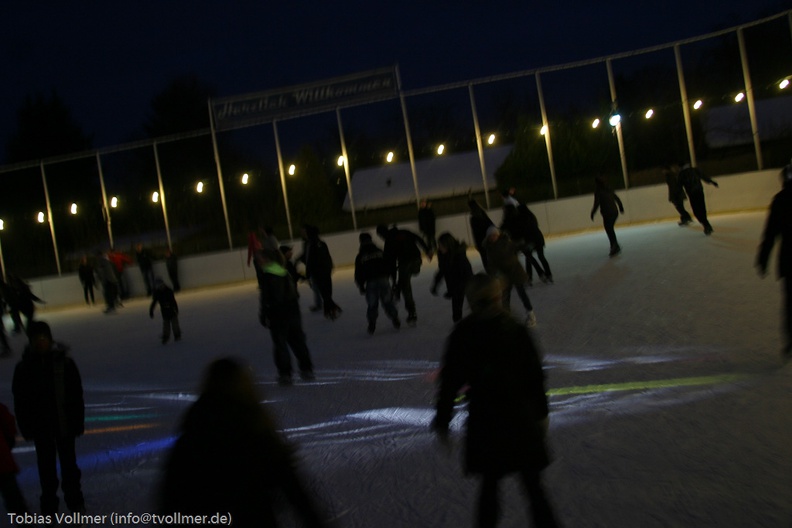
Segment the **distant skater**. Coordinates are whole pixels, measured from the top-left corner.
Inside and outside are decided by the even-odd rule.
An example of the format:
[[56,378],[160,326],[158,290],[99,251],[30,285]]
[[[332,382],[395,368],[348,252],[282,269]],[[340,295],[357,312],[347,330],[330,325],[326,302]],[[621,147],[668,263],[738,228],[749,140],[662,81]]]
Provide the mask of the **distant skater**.
[[761,277],[766,277],[770,255],[777,239],[782,238],[778,257],[778,275],[782,282],[784,295],[783,324],[786,342],[782,350],[782,360],[787,361],[792,359],[792,163],[782,170],[783,189],[775,195],[770,208],[756,260],[756,266]]
[[95,280],[94,269],[87,256],[88,255],[84,255],[81,260],[78,270],[78,276],[84,291],[84,296],[86,304],[90,305],[95,304],[94,288]]
[[406,321],[410,325],[415,325],[417,321],[417,313],[412,288],[412,277],[420,273],[422,261],[421,252],[425,253],[430,261],[433,255],[431,248],[426,244],[422,238],[411,231],[394,227],[388,229],[387,225],[381,224],[376,227],[377,234],[384,240],[384,251],[385,259],[389,266],[393,285],[394,297],[403,296],[407,315]]
[[679,174],[679,181],[687,194],[691,207],[696,218],[703,227],[705,235],[709,235],[714,231],[707,218],[707,211],[702,181],[714,186],[717,188],[719,184],[702,173],[698,168],[692,167],[689,163],[685,163],[682,168]]
[[487,238],[486,234],[489,227],[495,225],[481,206],[475,200],[471,199],[468,201],[469,213],[469,222],[475,247],[479,253],[482,264],[486,270],[488,265],[486,252],[484,248],[484,244]]
[[692,222],[692,218],[685,208],[684,202],[687,198],[682,185],[679,180],[679,171],[670,166],[665,166],[664,171],[668,192],[668,201],[673,204],[680,216],[679,226],[684,226]]
[[537,321],[531,301],[525,290],[525,286],[528,281],[528,276],[518,259],[516,246],[505,233],[501,233],[494,225],[487,230],[487,237],[484,248],[488,256],[488,266],[486,270],[489,275],[498,279],[502,287],[501,299],[505,310],[510,311],[511,289],[515,288],[526,312],[525,324],[529,327],[535,326]]
[[359,237],[360,247],[355,262],[354,280],[362,295],[366,296],[367,308],[366,316],[368,324],[367,333],[374,334],[376,327],[380,304],[395,328],[399,329],[401,325],[397,309],[393,301],[389,277],[389,266],[385,259],[383,251],[375,245],[369,233],[361,233]]
[[620,212],[624,212],[623,204],[619,198],[615,193],[607,184],[602,176],[595,177],[594,203],[590,215],[592,222],[597,209],[600,209],[604,227],[610,243],[610,251],[609,256],[613,257],[621,252],[616,236],[614,226]]
[[456,323],[462,319],[465,289],[469,280],[473,275],[471,266],[466,253],[467,248],[465,244],[458,241],[450,233],[444,232],[438,239],[438,270],[435,276],[430,290],[433,295],[437,295],[439,284],[444,280],[446,285],[447,295],[452,301],[452,320]]
[[530,502],[530,516],[536,528],[553,528],[559,525],[541,482],[541,473],[550,463],[545,440],[549,424],[549,410],[540,355],[529,331],[512,318],[503,308],[501,301],[501,288],[497,280],[484,274],[478,274],[472,278],[467,290],[467,297],[472,313],[457,324],[447,340],[440,371],[435,418],[431,426],[443,444],[447,444],[455,400],[466,385],[468,403],[463,466],[466,474],[478,476],[480,480],[475,526],[489,528],[497,526],[500,511],[498,486],[503,477],[514,474],[519,477],[525,494]]
[[180,341],[182,334],[179,322],[179,309],[173,290],[166,285],[162,279],[156,278],[151,302],[149,310],[150,318],[154,319],[154,310],[157,304],[159,304],[163,322],[161,339],[163,345],[169,341],[172,328],[175,341]]

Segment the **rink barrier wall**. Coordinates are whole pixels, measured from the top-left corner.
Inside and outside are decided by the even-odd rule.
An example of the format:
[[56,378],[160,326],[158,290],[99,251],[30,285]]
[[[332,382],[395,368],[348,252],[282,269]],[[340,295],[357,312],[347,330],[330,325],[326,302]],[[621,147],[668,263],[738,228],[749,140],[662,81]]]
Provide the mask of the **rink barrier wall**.
[[[773,197],[781,188],[778,169],[714,177],[720,188],[704,184],[708,212],[713,214],[767,209]],[[179,260],[179,278],[183,290],[195,289],[255,280],[255,270],[247,265],[247,248],[239,248],[235,250],[184,257]],[[529,207],[535,214],[546,237],[565,235],[602,228],[599,212],[592,222],[589,214],[593,205],[593,194],[555,200],[529,203]],[[677,217],[674,207],[667,200],[667,187],[663,184],[616,191],[626,210],[617,222],[617,229],[627,225],[670,220]],[[45,277],[28,280],[33,292],[48,304],[38,306],[42,310],[79,305],[84,303],[82,287],[75,272],[58,277]],[[336,267],[352,266],[358,250],[358,232],[344,232],[321,236],[328,246]],[[437,218],[437,235],[447,231],[473,247],[467,213]],[[146,294],[142,276],[136,265],[128,268],[126,274],[132,297]],[[169,282],[164,261],[156,261],[154,265],[155,276]],[[500,223],[502,211],[499,207],[487,212],[495,223]],[[417,221],[399,224],[400,227],[418,232]],[[293,245],[296,256],[301,254],[301,240],[281,243]],[[382,244],[373,227],[359,231],[371,233],[377,244]],[[101,292],[97,291],[97,304],[102,305]]]

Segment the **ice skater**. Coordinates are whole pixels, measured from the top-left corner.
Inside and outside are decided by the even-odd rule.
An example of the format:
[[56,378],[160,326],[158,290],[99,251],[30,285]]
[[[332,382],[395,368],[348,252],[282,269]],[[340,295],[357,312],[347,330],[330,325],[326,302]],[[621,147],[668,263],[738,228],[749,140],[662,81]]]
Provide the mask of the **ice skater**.
[[679,180],[679,175],[678,170],[670,166],[666,166],[663,171],[665,176],[666,182],[668,189],[668,201],[673,204],[680,216],[679,226],[684,226],[692,222],[692,218],[685,208],[684,203],[687,198],[684,190]]
[[530,500],[530,511],[534,527],[555,528],[558,523],[542,484],[541,473],[550,463],[546,445],[546,435],[549,423],[549,408],[545,390],[542,366],[537,348],[528,330],[512,318],[502,307],[500,286],[497,280],[484,274],[477,274],[471,280],[467,289],[467,297],[472,313],[457,324],[447,340],[441,366],[435,416],[431,426],[443,444],[448,445],[450,423],[458,393],[467,385],[468,412],[463,463],[466,474],[476,475],[481,479],[476,515],[478,527],[496,527],[499,515],[499,481],[505,477],[516,473],[521,480],[524,492]]
[[388,264],[385,259],[383,251],[375,245],[370,234],[362,232],[359,236],[360,249],[355,261],[354,280],[362,295],[366,295],[367,309],[366,315],[368,323],[367,332],[372,335],[375,331],[379,310],[379,304],[382,304],[383,309],[392,322],[394,328],[399,329],[401,325],[397,309],[393,301],[389,278],[390,276]]
[[505,233],[501,233],[494,225],[487,230],[487,237],[484,248],[488,256],[488,264],[487,273],[499,280],[502,286],[502,301],[504,309],[510,310],[511,289],[515,288],[526,312],[525,324],[530,327],[536,326],[537,322],[531,301],[525,290],[525,285],[528,280],[527,273],[519,261],[516,246]]
[[701,170],[696,167],[692,167],[689,163],[684,163],[678,177],[680,183],[687,194],[694,215],[704,229],[704,234],[709,235],[714,231],[708,220],[707,215],[707,211],[702,181],[719,188],[718,183],[703,174]]
[[782,238],[778,257],[778,276],[783,281],[784,302],[783,317],[786,342],[782,350],[782,360],[785,362],[792,359],[792,162],[782,170],[783,189],[776,194],[771,204],[756,260],[756,266],[761,277],[766,277],[769,258],[777,239]]
[[466,253],[467,248],[465,244],[458,241],[450,233],[444,232],[438,239],[438,270],[434,277],[430,292],[434,295],[438,295],[438,288],[441,281],[445,281],[447,291],[446,296],[452,300],[452,319],[455,324],[462,319],[465,289],[469,280],[473,275],[471,266]]
[[182,336],[179,320],[179,309],[173,290],[167,286],[161,278],[154,279],[154,289],[152,295],[152,301],[150,305],[149,312],[150,318],[154,319],[154,311],[157,304],[159,304],[163,322],[161,340],[162,344],[166,344],[169,341],[172,328],[175,341],[180,341]]
[[607,184],[602,176],[597,176],[595,179],[594,203],[590,215],[592,222],[597,209],[600,209],[604,227],[610,243],[610,251],[609,256],[613,257],[621,252],[616,236],[614,226],[620,212],[624,213],[623,203],[615,193]]
[[422,238],[411,231],[400,229],[395,226],[389,229],[385,224],[379,224],[376,229],[377,234],[384,240],[384,256],[390,268],[393,285],[394,297],[403,296],[407,315],[406,321],[410,325],[415,325],[417,321],[417,312],[412,290],[412,277],[419,274],[422,262],[421,252],[425,253],[430,261],[433,255],[432,251]]
[[78,270],[78,276],[84,291],[84,296],[86,304],[90,305],[95,304],[94,288],[95,282],[94,267],[90,262],[87,255],[83,255]]

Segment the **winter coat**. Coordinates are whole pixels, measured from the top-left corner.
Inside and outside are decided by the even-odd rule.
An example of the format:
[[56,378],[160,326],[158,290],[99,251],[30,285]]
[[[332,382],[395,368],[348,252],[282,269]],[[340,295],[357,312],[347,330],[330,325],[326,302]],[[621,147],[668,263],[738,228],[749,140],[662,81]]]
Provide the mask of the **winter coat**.
[[304,256],[305,256],[305,265],[306,277],[310,279],[328,280],[331,275],[334,265],[327,245],[319,237],[312,237],[307,240]]
[[113,265],[117,274],[124,272],[125,267],[133,263],[132,259],[124,253],[118,252],[111,252],[107,254],[110,261]]
[[538,351],[527,329],[501,310],[490,313],[473,313],[458,323],[447,340],[439,380],[435,427],[442,430],[447,428],[452,418],[455,397],[462,386],[469,385],[467,396],[469,400],[464,462],[467,473],[503,475],[523,469],[540,470],[550,464],[541,423],[548,415],[548,406],[544,384],[544,376]]
[[15,445],[17,430],[14,417],[5,405],[0,404],[0,475],[16,474],[20,471],[14,459],[11,451]]
[[432,208],[428,207],[419,208],[418,219],[419,230],[425,234],[433,236],[436,230],[436,217]]
[[154,310],[157,304],[159,303],[163,319],[169,320],[178,315],[179,309],[173,290],[164,284],[160,284],[155,289],[152,296],[152,301],[150,305],[149,314],[153,317]]
[[300,314],[298,297],[295,284],[286,270],[278,263],[271,262],[263,267],[262,280],[260,286],[260,320],[269,324],[292,320]]
[[391,276],[395,278],[397,268],[402,265],[418,261],[419,265],[422,258],[420,252],[429,253],[430,249],[421,237],[410,231],[394,227],[387,231],[384,247],[384,256],[391,270]]
[[151,252],[147,249],[144,248],[136,252],[136,256],[139,268],[143,271],[147,271],[152,270],[153,266],[152,257]]
[[104,257],[97,260],[96,265],[95,272],[100,281],[103,285],[108,284],[118,284],[115,265],[107,258]]
[[370,279],[387,278],[391,275],[391,269],[384,257],[384,252],[372,242],[365,242],[360,244],[360,249],[355,261],[355,266],[354,279],[357,286],[362,289]]
[[671,170],[666,170],[666,181],[668,189],[668,202],[675,203],[681,202],[687,199],[679,178],[678,174]]
[[792,184],[787,183],[784,189],[775,195],[770,207],[770,211],[767,219],[757,257],[757,265],[766,272],[770,255],[777,238],[781,235],[781,244],[778,256],[778,276],[789,279],[792,275]]
[[177,512],[188,515],[213,514],[217,512],[230,513],[235,527],[276,528],[280,500],[285,497],[305,522],[304,526],[316,527],[322,524],[311,500],[298,479],[294,451],[279,435],[266,412],[259,405],[229,401],[223,398],[202,395],[188,410],[181,428],[181,433],[167,458],[161,492],[160,510],[166,514]]
[[524,268],[519,261],[517,254],[517,247],[507,234],[501,233],[497,240],[494,241],[486,240],[484,248],[487,254],[487,273],[494,276],[502,275],[512,284],[524,284],[528,282],[528,276]]
[[82,284],[86,286],[93,285],[95,281],[94,270],[93,266],[89,263],[81,263],[79,267],[78,272],[79,279]]
[[447,290],[452,296],[456,294],[463,294],[468,281],[473,274],[471,265],[467,257],[465,244],[461,244],[445,253],[439,251],[437,255],[438,261],[438,270],[434,277],[432,289],[435,290],[441,281],[445,279]]
[[490,226],[494,226],[495,225],[486,213],[482,211],[470,215],[470,225],[475,245],[477,249],[481,252],[484,248],[486,237],[486,233]]
[[16,366],[13,377],[12,386],[15,413],[20,432],[26,440],[33,440],[41,436],[80,436],[84,431],[84,419],[85,413],[81,378],[75,362],[67,354],[69,348],[57,343],[53,343],[51,349],[45,352],[36,352],[28,347],[23,354],[21,360]]
[[591,217],[593,217],[599,207],[599,209],[603,218],[614,219],[618,217],[619,211],[624,212],[623,204],[614,191],[606,187],[597,187],[594,194],[594,204],[591,213]]

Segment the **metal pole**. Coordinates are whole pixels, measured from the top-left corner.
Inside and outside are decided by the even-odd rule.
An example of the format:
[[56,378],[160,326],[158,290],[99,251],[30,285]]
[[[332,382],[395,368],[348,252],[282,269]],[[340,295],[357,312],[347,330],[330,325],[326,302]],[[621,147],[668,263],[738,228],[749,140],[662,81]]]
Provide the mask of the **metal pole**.
[[353,196],[353,192],[351,183],[351,179],[348,156],[345,141],[341,118],[340,109],[336,107],[336,112],[340,138],[343,161],[344,168],[349,197],[353,223],[353,229],[357,231],[357,226],[356,215]]
[[97,164],[102,196],[103,206],[103,211],[106,223],[108,234],[110,247],[113,248],[114,244],[113,234],[111,224],[110,208],[108,202],[104,178],[103,177],[103,172],[99,153],[97,151],[96,156],[96,160]]
[[420,209],[420,196],[418,184],[414,153],[411,135],[404,94],[401,89],[399,71],[396,67],[397,84],[403,117],[410,164],[413,181],[416,200],[416,207]]
[[282,190],[284,201],[290,239],[294,239],[289,203],[286,185],[285,173],[279,137],[276,120],[272,120],[273,128],[280,175]]
[[169,249],[172,251],[172,244],[167,211],[163,182],[158,154],[157,144],[155,141],[152,146],[154,151],[155,163],[158,181],[158,185],[161,205],[168,244]]
[[737,32],[739,46],[746,91],[752,134],[755,150],[758,171],[763,169],[763,162],[761,150],[761,145],[758,128],[754,97],[750,75],[744,36],[742,27]]
[[62,275],[61,266],[53,219],[50,199],[43,161],[40,161],[40,169],[44,190],[49,224],[53,246],[55,254],[56,265],[58,274],[60,276]]
[[3,256],[1,240],[0,242],[0,268],[2,268],[2,278],[5,283],[6,281],[6,269]]
[[211,105],[211,100],[208,100],[208,108],[210,120],[210,128],[218,181],[220,192],[229,248],[229,249],[233,249],[233,245],[230,225],[227,207],[219,153],[214,122],[214,118]]
[[489,192],[486,174],[486,170],[482,139],[475,101],[474,92],[472,84],[468,84],[470,102],[473,118],[476,140],[479,159],[487,209],[490,209],[490,201]]
[[545,139],[552,184],[553,186],[554,199],[558,200],[558,193],[557,180],[555,170],[550,133],[545,104],[543,96],[543,91],[540,76],[541,75],[537,72],[535,76],[536,80],[538,95],[540,106],[543,126],[545,130]]
[[697,163],[693,137],[690,108],[684,76],[684,73],[679,44],[675,44],[674,49],[682,106],[691,166],[696,167]]
[[[624,146],[621,121],[615,126],[620,154],[625,189],[629,188],[626,154]],[[606,64],[612,101],[612,106],[614,110],[617,110],[617,99],[615,87],[615,82],[613,74],[611,60],[607,58]]]

